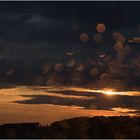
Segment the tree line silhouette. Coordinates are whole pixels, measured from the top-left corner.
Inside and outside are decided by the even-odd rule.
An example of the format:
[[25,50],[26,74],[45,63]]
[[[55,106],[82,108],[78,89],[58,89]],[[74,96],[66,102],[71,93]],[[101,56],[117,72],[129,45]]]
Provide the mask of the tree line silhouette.
[[17,138],[15,139],[22,138],[66,138],[94,138],[140,138],[140,132],[139,134],[140,126],[140,117],[119,116],[119,117],[114,116],[110,117],[105,117],[102,116],[98,117],[90,117],[92,118],[86,117],[74,118],[61,121],[52,123],[50,126],[42,126],[38,123],[24,123],[8,124],[4,124],[0,126],[0,138]]

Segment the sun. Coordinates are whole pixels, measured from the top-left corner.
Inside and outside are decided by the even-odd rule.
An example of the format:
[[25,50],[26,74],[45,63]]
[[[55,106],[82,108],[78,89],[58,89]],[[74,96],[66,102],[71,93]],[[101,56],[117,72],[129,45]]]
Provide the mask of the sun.
[[119,94],[119,93],[112,89],[105,89],[104,88],[103,93],[109,95],[114,95]]
[[105,94],[112,95],[117,94],[113,91],[108,90],[110,91],[105,91]]

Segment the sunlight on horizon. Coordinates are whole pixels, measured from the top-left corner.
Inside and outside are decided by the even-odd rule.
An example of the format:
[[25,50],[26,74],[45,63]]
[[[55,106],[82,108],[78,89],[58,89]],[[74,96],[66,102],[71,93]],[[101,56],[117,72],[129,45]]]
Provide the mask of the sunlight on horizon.
[[[57,121],[70,118],[84,116],[115,116],[126,115],[133,116],[137,114],[132,114],[137,110],[133,109],[125,108],[117,107],[117,106],[109,110],[109,109],[104,110],[96,108],[96,103],[94,103],[94,100],[98,97],[94,96],[96,97],[93,96],[99,94],[104,94],[104,96],[108,96],[123,95],[136,96],[140,95],[140,91],[132,91],[118,92],[112,89],[91,89],[76,87],[67,87],[49,86],[51,87],[43,86],[34,86],[30,87],[26,86],[17,86],[19,87],[0,89],[0,114],[2,114],[0,117],[0,123],[13,122],[25,122],[36,121],[41,123],[42,124],[49,124],[55,121]],[[48,104],[47,103],[41,104],[22,104],[16,103],[16,101],[29,100],[30,100],[37,95],[38,96],[46,96],[50,98],[51,97],[50,101],[51,100],[57,101],[57,98],[68,99],[68,100],[72,99],[77,100],[87,100],[85,103],[88,103],[88,100],[92,100],[94,104],[91,104],[91,108],[87,108],[83,106],[66,105]],[[78,92],[74,95],[70,94],[72,93],[67,94],[67,92],[63,94],[64,91]],[[111,101],[114,98],[109,98],[107,99]],[[84,94],[84,93],[88,93],[89,94]],[[11,117],[8,116],[10,115]]]

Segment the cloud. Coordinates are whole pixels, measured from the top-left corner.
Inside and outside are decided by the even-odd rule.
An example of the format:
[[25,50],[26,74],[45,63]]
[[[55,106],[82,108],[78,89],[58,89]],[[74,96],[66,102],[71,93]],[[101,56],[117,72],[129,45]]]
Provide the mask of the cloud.
[[[135,82],[132,83],[138,83],[139,74],[139,58],[135,58],[135,55],[138,55],[139,51],[138,45],[128,43],[127,40],[128,39],[136,35],[138,36],[138,33],[136,29],[133,24],[136,23],[136,19],[129,21],[134,18],[131,16],[136,13],[135,8],[134,9],[133,14],[127,17],[129,10],[125,6],[124,4],[118,3],[114,5],[113,3],[106,4],[106,3],[82,3],[76,3],[70,2],[61,4],[59,3],[44,2],[42,3],[38,2],[20,3],[15,2],[14,6],[7,5],[6,3],[2,2],[0,10],[0,39],[0,57],[5,59],[12,60],[20,59],[24,61],[23,59],[38,59],[43,61],[47,61],[59,63],[59,61],[63,62],[64,64],[70,61],[68,57],[64,56],[66,51],[75,51],[75,54],[73,58],[77,63],[84,63],[86,67],[84,72],[80,73],[74,70],[73,70],[71,74],[64,69],[64,75],[61,76],[64,77],[66,73],[68,75],[67,79],[71,81],[71,84],[77,80],[85,81],[98,87],[105,86],[109,85],[121,88],[127,86],[131,86],[130,82],[128,83],[133,78]],[[96,32],[95,28],[97,23],[103,21],[106,25],[107,31],[103,35],[103,40],[99,45],[93,41],[93,36]],[[112,39],[112,32],[119,32],[125,36],[126,41],[123,45],[123,49],[120,51],[114,51],[113,48],[114,43]],[[84,32],[88,33],[89,41],[85,44],[80,41],[80,34]],[[104,60],[98,57],[98,53],[102,52],[105,53],[111,58],[107,60]],[[99,70],[98,74],[94,77],[89,74],[95,66]],[[90,66],[85,62],[89,59],[95,59],[97,64]],[[76,22],[77,28],[73,30],[72,24]],[[126,20],[121,20],[123,16],[127,18]],[[102,10],[98,10],[98,6],[102,7]],[[115,13],[122,16],[114,16]],[[134,3],[133,7],[138,7]],[[127,7],[131,7],[133,9],[131,5],[127,5]],[[121,21],[119,23],[116,21]],[[112,8],[110,8],[110,4]],[[106,17],[110,17],[109,19]]]
[[[16,103],[25,104],[49,104],[67,106],[76,106],[81,107],[87,109],[107,110],[112,110],[112,108],[116,108],[118,107],[132,109],[136,110],[137,111],[132,113],[138,113],[140,110],[140,106],[138,103],[140,99],[140,96],[136,96],[118,95],[114,95],[111,97],[110,97],[107,95],[100,93],[92,93],[84,92],[66,91],[61,91],[61,94],[63,94],[67,96],[66,98],[62,97],[51,95],[53,96],[47,95],[22,95],[28,99],[17,101],[16,102]],[[75,95],[80,97],[80,95],[89,97],[91,98],[84,99],[71,97],[71,95]],[[59,95],[59,92],[55,92],[55,93]]]
[[33,16],[29,19],[28,18],[27,23],[32,24],[38,26],[47,26],[52,23],[46,18],[40,15],[35,15]]

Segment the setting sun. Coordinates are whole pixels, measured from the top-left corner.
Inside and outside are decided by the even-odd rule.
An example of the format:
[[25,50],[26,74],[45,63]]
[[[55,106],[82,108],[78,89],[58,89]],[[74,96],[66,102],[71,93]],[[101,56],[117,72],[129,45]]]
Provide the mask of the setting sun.
[[120,93],[115,91],[112,89],[105,89],[104,88],[103,93],[109,95],[113,95],[120,94]]

